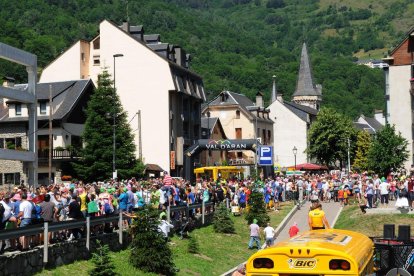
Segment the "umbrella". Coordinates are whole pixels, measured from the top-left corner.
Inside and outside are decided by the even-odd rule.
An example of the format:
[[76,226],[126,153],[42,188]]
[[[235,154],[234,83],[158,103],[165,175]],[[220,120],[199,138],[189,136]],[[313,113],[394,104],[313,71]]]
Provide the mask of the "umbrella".
[[[301,164],[297,164],[296,166],[296,170],[328,170],[327,166],[321,165],[310,163],[303,163]],[[290,166],[290,168],[295,168],[295,166]]]

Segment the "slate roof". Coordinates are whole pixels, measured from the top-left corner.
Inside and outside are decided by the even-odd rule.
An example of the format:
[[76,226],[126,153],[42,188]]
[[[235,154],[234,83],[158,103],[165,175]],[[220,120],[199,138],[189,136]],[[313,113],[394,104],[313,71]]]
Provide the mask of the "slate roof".
[[202,117],[201,120],[201,128],[205,128],[206,129],[210,128],[210,134],[211,132],[218,120],[218,118],[216,117],[209,117],[211,118],[206,117]]
[[144,41],[147,43],[156,43],[160,42],[160,35],[158,34],[147,34],[149,35],[144,35]]
[[293,97],[298,96],[321,96],[321,91],[318,89],[316,87],[313,80],[311,65],[309,59],[306,43],[304,43],[302,48],[300,66],[297,83],[295,93],[294,91]]
[[[86,90],[89,85],[93,85],[92,80],[76,80],[72,81],[57,82],[47,83],[40,83],[36,84],[36,97],[38,101],[49,101],[49,85],[52,85],[52,99],[54,112],[53,113],[53,119],[58,120],[64,118],[74,107],[76,103],[80,97]],[[11,118],[7,117],[2,117],[0,120],[4,122],[19,121],[27,121],[29,117],[15,117]],[[28,84],[20,84],[15,86],[16,89],[25,89]],[[42,116],[38,116],[38,119],[47,119],[49,115],[44,115]],[[11,100],[6,102],[8,103],[17,102]],[[58,99],[55,101],[53,100]]]
[[370,127],[371,127],[376,131],[378,131],[383,128],[383,125],[374,118],[363,116],[363,117]]
[[355,127],[356,128],[362,131],[365,130],[370,134],[374,134],[375,133],[369,125],[356,122],[353,123]]

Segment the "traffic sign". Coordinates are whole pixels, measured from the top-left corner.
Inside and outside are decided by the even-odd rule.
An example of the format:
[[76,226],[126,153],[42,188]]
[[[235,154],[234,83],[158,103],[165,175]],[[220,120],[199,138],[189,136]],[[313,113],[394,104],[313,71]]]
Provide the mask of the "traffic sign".
[[258,150],[258,164],[261,166],[272,166],[273,164],[273,147],[271,146],[260,146]]

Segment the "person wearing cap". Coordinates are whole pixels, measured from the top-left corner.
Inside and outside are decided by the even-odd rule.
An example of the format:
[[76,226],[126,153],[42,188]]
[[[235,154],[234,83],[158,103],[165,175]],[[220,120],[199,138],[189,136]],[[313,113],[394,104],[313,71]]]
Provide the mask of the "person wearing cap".
[[249,225],[250,231],[250,239],[248,245],[248,247],[249,249],[253,249],[253,244],[256,243],[257,250],[261,248],[260,239],[260,228],[258,224],[256,223],[258,222],[257,219],[253,219],[253,223]]
[[298,222],[294,222],[292,226],[289,229],[289,234],[290,238],[291,238],[297,235],[299,231],[299,229],[297,223]]

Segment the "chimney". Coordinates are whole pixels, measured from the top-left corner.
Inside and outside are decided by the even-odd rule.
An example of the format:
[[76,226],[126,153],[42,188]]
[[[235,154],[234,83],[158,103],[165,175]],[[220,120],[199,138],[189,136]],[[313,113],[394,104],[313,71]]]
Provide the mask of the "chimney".
[[383,113],[383,110],[375,110],[374,113],[374,117],[377,121],[383,125],[385,125],[385,117]]
[[130,29],[129,28],[129,22],[127,21],[123,21],[121,27],[125,32],[129,33]]
[[256,106],[263,108],[264,107],[263,100],[263,94],[260,92],[259,91],[256,95]]
[[190,63],[192,58],[190,54],[186,54],[185,64],[185,68],[188,69],[190,69]]
[[277,93],[277,100],[282,103],[283,103],[284,99],[283,101],[283,95],[279,93],[278,95]]

